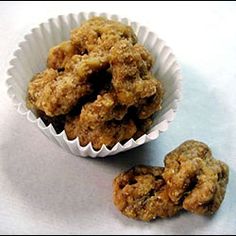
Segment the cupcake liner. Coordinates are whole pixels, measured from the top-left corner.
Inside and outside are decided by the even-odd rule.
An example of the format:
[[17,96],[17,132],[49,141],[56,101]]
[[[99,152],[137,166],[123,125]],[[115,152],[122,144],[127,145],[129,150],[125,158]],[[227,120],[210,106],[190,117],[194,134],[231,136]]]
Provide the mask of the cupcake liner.
[[[7,72],[9,76],[6,81],[8,89],[8,94],[11,98],[19,113],[27,118],[28,121],[36,125],[42,133],[59,146],[70,153],[78,156],[103,157],[113,155],[131,149],[158,138],[160,133],[167,130],[170,122],[174,119],[178,101],[180,100],[181,75],[180,68],[171,50],[164,41],[146,27],[140,25],[136,22],[131,21],[126,18],[121,18],[116,15],[111,15],[104,13],[99,14],[94,12],[86,13],[82,12],[78,14],[71,14],[64,16],[61,15],[56,18],[51,18],[45,23],[41,24],[24,37],[24,41],[18,44],[18,48],[14,53],[10,63],[10,67]],[[86,20],[94,16],[103,16],[123,23],[131,26],[138,37],[138,41],[146,47],[152,54],[155,60],[152,70],[156,78],[162,81],[165,91],[162,107],[161,111],[157,112],[154,118],[154,122],[153,126],[147,133],[136,140],[132,139],[123,144],[117,143],[112,149],[108,149],[104,144],[100,150],[94,150],[91,143],[83,147],[80,145],[79,138],[69,141],[64,130],[58,135],[52,125],[46,126],[43,121],[39,118],[30,110],[26,106],[26,96],[28,84],[34,74],[40,72],[46,68],[46,64],[48,52],[51,47],[56,45],[61,42],[70,38],[70,30],[81,25]]]

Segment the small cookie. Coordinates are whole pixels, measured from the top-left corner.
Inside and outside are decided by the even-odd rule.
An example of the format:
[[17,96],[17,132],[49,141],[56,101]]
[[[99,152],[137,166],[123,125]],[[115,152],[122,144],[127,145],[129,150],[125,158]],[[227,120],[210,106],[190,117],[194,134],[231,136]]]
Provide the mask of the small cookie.
[[163,173],[163,177],[168,185],[168,192],[169,196],[173,202],[177,203],[181,201],[183,202],[183,208],[193,213],[208,215],[215,213],[220,206],[222,201],[223,201],[228,181],[228,175],[229,173],[228,166],[224,163],[215,159],[212,155],[210,148],[205,144],[201,142],[193,140],[190,140],[185,142],[168,154],[165,158],[165,169]]
[[113,196],[113,200],[116,207],[125,215],[132,218],[141,220],[145,221],[149,221],[154,219],[158,217],[170,217],[175,215],[182,209],[181,205],[173,203],[169,198],[165,182],[162,175],[164,168],[160,167],[138,166],[127,171],[122,173],[115,178],[113,184],[114,189]]

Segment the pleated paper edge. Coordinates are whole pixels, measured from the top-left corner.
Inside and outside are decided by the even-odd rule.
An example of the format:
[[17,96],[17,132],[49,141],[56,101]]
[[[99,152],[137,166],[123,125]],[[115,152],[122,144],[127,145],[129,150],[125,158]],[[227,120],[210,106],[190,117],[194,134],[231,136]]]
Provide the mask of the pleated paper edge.
[[[159,137],[160,133],[165,132],[169,127],[170,123],[174,120],[178,104],[181,97],[181,83],[182,77],[180,68],[172,51],[166,44],[164,41],[146,27],[139,24],[139,23],[131,21],[126,18],[119,17],[118,15],[112,15],[104,13],[97,13],[93,12],[87,13],[81,12],[78,14],[73,14],[71,13],[65,16],[59,16],[55,18],[50,18],[46,23],[41,23],[39,27],[33,28],[29,34],[25,35],[24,40],[18,44],[18,48],[14,51],[13,56],[9,63],[10,67],[7,71],[8,77],[6,80],[7,88],[9,97],[11,98],[19,114],[25,116],[28,121],[36,125],[40,129],[42,133],[55,143],[67,151],[77,156],[87,157],[104,157],[117,154],[139,146],[156,139]],[[17,51],[22,50],[21,45],[27,41],[27,37],[31,36],[33,33],[41,27],[50,24],[50,22],[58,22],[59,20],[66,19],[68,24],[68,20],[75,19],[79,17],[86,19],[90,18],[93,16],[102,16],[119,21],[136,28],[134,30],[138,36],[139,42],[144,43],[148,35],[153,35],[153,42],[160,40],[167,51],[166,54],[170,55],[171,54],[176,67],[175,72],[175,81],[177,81],[177,85],[175,91],[175,96],[169,106],[171,107],[161,116],[161,122],[155,125],[155,128],[152,128],[150,133],[145,134],[136,140],[132,138],[123,144],[117,143],[112,149],[108,149],[104,144],[100,150],[94,150],[91,143],[90,143],[85,146],[81,146],[78,138],[71,140],[68,139],[64,130],[58,134],[55,131],[52,125],[46,126],[40,118],[36,118],[32,111],[29,110],[16,96],[12,82],[14,79],[12,72],[17,61]]]

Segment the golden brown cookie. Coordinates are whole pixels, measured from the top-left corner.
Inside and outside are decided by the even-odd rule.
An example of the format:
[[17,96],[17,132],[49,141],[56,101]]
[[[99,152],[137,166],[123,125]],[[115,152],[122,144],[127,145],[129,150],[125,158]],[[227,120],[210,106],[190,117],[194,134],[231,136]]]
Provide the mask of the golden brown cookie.
[[116,21],[111,20],[101,17],[93,17],[93,18],[85,22],[78,28],[71,30],[71,42],[81,51],[85,53],[89,53],[93,51],[100,51],[107,52],[113,47],[115,43],[123,39],[127,39],[133,44],[137,43],[137,38],[133,31],[131,27]]
[[43,72],[36,75],[34,77],[30,82],[28,88],[28,98],[31,104],[32,104],[38,109],[45,112],[49,116],[56,116],[65,114],[71,111],[72,108],[78,103],[80,98],[92,93],[92,86],[88,80],[93,74],[99,71],[106,69],[108,65],[108,61],[107,61],[102,57],[96,57],[84,56],[78,64],[74,65],[73,70],[60,73],[53,69],[47,69]]
[[179,204],[174,204],[170,199],[168,195],[166,185],[162,175],[164,168],[160,167],[141,166],[137,166],[129,170],[120,174],[114,179],[113,184],[113,200],[116,207],[125,215],[129,217],[145,221],[149,221],[154,219],[158,217],[170,217],[176,215],[183,207]]
[[157,80],[153,78],[153,77],[149,70],[152,64],[152,59],[150,54],[141,46],[137,44],[133,46],[128,40],[122,40],[115,44],[112,48],[110,52],[110,61],[112,73],[112,84],[117,95],[119,103],[123,104],[128,106],[137,105],[144,99],[152,96],[157,93]]
[[180,146],[168,154],[165,158],[165,169],[163,175],[163,177],[167,183],[169,196],[173,202],[183,202],[183,208],[194,213],[209,215],[214,213],[219,207],[223,201],[228,181],[228,166],[224,163],[215,159],[212,155],[210,148],[204,143],[193,140],[189,140],[180,145]]
[[111,147],[117,143],[130,139],[137,131],[136,126],[131,119],[123,119],[127,111],[126,107],[117,106],[116,98],[113,93],[105,93],[102,95],[98,95],[97,99],[93,102],[85,104],[81,111],[80,115],[73,117],[68,118],[65,126],[65,130],[69,139],[73,139],[79,137],[81,146],[87,145],[90,141],[95,149],[100,149],[104,143],[107,147]]
[[72,41],[65,41],[50,49],[48,55],[47,64],[48,68],[51,68],[56,70],[63,71],[67,62],[69,62],[72,56],[79,53],[78,49],[70,42]]

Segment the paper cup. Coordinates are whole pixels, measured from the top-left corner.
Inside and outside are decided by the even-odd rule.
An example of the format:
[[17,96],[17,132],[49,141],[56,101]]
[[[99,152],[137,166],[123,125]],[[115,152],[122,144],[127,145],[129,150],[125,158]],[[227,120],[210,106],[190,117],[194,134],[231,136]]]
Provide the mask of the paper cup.
[[[24,41],[18,44],[18,48],[14,53],[10,63],[10,67],[7,72],[9,76],[6,81],[8,89],[8,93],[20,114],[26,117],[28,121],[34,124],[52,141],[68,152],[78,156],[103,157],[116,154],[131,149],[158,138],[161,132],[167,131],[170,121],[173,121],[177,107],[177,103],[180,98],[180,88],[182,76],[181,77],[180,68],[171,50],[164,41],[146,27],[136,22],[131,21],[126,18],[121,18],[116,15],[111,15],[104,13],[99,14],[94,12],[88,13],[82,12],[78,14],[70,14],[65,16],[61,15],[56,18],[49,19],[48,22],[41,24],[24,37]],[[156,78],[160,79],[164,87],[165,93],[161,110],[155,114],[153,127],[147,133],[136,140],[132,139],[123,144],[117,143],[112,149],[108,149],[104,144],[100,150],[94,150],[91,143],[85,146],[81,146],[78,138],[69,141],[64,130],[59,134],[56,133],[52,125],[46,126],[43,121],[39,118],[30,110],[26,106],[26,97],[28,84],[34,74],[42,71],[46,68],[46,64],[48,52],[51,47],[56,45],[62,41],[70,39],[70,30],[79,26],[86,20],[94,16],[101,16],[118,21],[131,26],[136,34],[138,38],[139,43],[143,44],[152,54],[155,60],[152,70]]]

